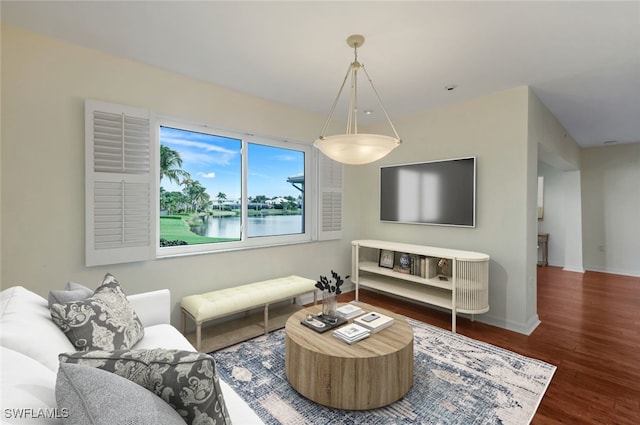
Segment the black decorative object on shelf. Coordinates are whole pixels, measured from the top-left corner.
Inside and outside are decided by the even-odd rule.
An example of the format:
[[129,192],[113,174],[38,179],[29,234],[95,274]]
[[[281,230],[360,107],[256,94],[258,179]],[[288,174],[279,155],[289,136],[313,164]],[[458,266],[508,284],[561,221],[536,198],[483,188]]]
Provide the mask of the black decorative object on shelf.
[[400,266],[405,269],[411,268],[410,267],[411,263],[411,258],[409,254],[408,253],[404,253],[400,255],[400,260],[399,258],[400,264]]

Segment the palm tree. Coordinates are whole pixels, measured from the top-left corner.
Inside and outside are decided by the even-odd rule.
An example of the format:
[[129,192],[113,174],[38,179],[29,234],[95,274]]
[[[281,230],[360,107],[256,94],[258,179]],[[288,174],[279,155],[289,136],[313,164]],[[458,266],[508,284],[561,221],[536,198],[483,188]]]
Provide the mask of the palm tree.
[[190,179],[185,179],[183,183],[185,187],[184,186],[183,192],[188,198],[191,205],[194,213],[204,209],[209,201],[211,197],[206,193],[206,189],[199,181]]
[[218,205],[218,209],[222,209],[221,206],[221,201],[224,202],[227,198],[226,194],[222,192],[219,192],[216,197],[217,199]]
[[180,168],[182,165],[182,160],[178,152],[164,145],[160,145],[160,180],[165,177],[178,184],[182,184],[180,177],[184,180],[190,178],[190,174]]

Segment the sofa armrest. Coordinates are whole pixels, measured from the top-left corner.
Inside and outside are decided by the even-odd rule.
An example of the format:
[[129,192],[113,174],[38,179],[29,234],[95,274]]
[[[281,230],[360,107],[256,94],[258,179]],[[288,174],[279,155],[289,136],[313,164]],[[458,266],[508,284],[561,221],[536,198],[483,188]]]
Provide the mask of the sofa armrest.
[[170,324],[171,316],[171,297],[169,289],[164,289],[132,295],[127,297],[143,326],[146,327],[159,324]]

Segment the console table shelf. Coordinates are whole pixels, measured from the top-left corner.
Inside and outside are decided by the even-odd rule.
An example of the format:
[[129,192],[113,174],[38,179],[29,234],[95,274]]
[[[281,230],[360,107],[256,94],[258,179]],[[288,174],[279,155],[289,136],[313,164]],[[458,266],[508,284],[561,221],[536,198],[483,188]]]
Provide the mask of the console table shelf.
[[[481,253],[374,240],[357,240],[352,242],[352,281],[356,286],[356,300],[359,300],[359,288],[362,287],[389,293],[405,298],[447,309],[452,311],[452,331],[456,332],[456,313],[467,313],[473,315],[487,312],[489,308],[488,301],[488,278],[489,256]],[[394,270],[393,268],[381,267],[379,261],[381,250],[393,251],[394,256],[407,254],[422,265],[413,269],[413,274]],[[435,263],[441,259],[446,259],[449,265],[447,276],[435,273]]]
[[438,278],[427,278],[414,275],[396,272],[390,269],[380,267],[375,263],[367,261],[364,261],[359,263],[359,270],[369,272],[376,274],[395,278],[440,288],[451,291],[452,286],[450,281],[443,281]]

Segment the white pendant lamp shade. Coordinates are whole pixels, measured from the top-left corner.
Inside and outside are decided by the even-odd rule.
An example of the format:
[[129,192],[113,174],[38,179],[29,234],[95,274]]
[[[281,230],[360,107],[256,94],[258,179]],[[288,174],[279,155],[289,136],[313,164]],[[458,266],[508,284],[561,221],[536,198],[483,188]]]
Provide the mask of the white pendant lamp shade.
[[334,160],[345,164],[356,165],[361,165],[376,161],[385,156],[400,144],[399,140],[389,136],[373,134],[344,134],[340,135],[329,136],[316,140],[313,144],[324,154]]
[[[360,35],[352,35],[347,40],[347,44],[354,49],[355,60],[350,64],[340,89],[318,139],[314,142],[314,146],[331,159],[345,164],[358,165],[366,164],[381,159],[402,143],[398,135],[363,64],[357,61],[357,48],[364,43],[364,37]],[[360,70],[364,71],[379,104],[393,132],[395,137],[384,135],[358,133],[358,96],[357,77]],[[325,136],[327,130],[334,113],[341,94],[349,77],[351,77],[351,86],[349,104],[349,110],[347,118],[347,130],[345,134]]]

